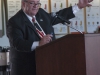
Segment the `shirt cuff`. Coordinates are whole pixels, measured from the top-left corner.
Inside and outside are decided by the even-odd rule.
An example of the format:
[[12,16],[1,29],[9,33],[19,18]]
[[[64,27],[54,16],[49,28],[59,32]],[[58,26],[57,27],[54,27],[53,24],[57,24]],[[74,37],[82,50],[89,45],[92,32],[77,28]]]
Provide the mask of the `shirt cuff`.
[[75,6],[72,6],[72,9],[74,14],[78,12],[80,10],[77,5],[73,5]]
[[31,51],[35,50],[38,45],[39,47],[39,41],[34,41],[36,42],[33,42],[31,49]]

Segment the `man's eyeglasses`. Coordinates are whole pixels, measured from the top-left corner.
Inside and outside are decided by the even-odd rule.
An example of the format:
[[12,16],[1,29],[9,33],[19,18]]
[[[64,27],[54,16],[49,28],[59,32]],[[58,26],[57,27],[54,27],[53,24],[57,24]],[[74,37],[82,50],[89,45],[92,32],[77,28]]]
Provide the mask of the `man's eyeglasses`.
[[31,5],[40,7],[41,5],[41,3],[37,3],[25,1],[26,2],[30,4]]

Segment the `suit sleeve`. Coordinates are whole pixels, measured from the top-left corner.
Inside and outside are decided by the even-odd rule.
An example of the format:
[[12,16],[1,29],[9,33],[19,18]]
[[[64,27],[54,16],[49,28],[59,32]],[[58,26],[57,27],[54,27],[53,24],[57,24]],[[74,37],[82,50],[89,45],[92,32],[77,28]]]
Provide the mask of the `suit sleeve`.
[[[75,17],[74,13],[73,15],[72,7],[68,7],[68,8],[63,9],[55,13],[59,14],[57,15],[62,17],[67,20],[68,20]],[[52,17],[52,20],[56,19],[54,20],[56,21],[52,24],[54,25],[58,23],[62,23],[60,22],[62,21],[57,18]]]
[[[7,35],[7,36],[9,39],[11,47],[15,48],[17,51],[26,52],[31,52],[31,48],[33,41],[31,40],[25,40],[24,37],[24,33],[20,26],[22,25],[18,25],[16,21],[15,23],[15,20],[13,18],[9,20],[7,26],[6,27],[7,29],[7,33],[6,31]],[[23,27],[25,30],[24,26]]]

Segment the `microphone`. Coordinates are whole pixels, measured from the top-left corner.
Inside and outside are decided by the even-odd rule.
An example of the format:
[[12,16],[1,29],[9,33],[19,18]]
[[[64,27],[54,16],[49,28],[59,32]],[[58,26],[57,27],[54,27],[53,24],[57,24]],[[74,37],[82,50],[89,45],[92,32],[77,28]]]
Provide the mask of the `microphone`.
[[58,19],[62,20],[62,22],[65,22],[69,24],[72,23],[70,21],[66,20],[62,17],[61,16],[57,16]]
[[53,12],[52,12],[51,16],[55,17],[54,18],[54,21],[53,19],[52,24],[55,22],[56,18],[60,19],[62,22],[62,23],[66,22],[68,24],[72,23],[71,22],[65,19],[61,16],[60,17],[57,13]]
[[[51,16],[54,17],[54,21],[53,19],[52,24],[55,22],[56,18],[60,19],[63,23],[65,25],[81,33],[82,34],[84,33],[79,30],[69,25],[71,22],[67,20],[66,20],[62,17],[60,15],[59,17],[57,13],[53,12],[52,12]],[[66,25],[66,23],[67,23],[67,24]]]

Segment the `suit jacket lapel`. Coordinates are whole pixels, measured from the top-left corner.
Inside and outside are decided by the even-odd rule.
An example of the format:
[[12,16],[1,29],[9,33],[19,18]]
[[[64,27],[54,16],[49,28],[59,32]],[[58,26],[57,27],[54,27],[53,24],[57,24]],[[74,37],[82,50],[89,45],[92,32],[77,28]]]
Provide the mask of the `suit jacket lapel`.
[[43,18],[40,17],[42,16],[38,16],[37,18],[36,16],[36,19],[39,24],[42,28],[45,33],[46,33],[45,27],[46,28],[44,23],[45,23],[43,19]]
[[24,14],[23,16],[24,24],[26,25],[34,31],[39,38],[40,38],[40,37],[37,32],[35,28],[28,18],[27,17],[24,12],[22,10],[22,14]]

